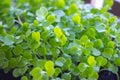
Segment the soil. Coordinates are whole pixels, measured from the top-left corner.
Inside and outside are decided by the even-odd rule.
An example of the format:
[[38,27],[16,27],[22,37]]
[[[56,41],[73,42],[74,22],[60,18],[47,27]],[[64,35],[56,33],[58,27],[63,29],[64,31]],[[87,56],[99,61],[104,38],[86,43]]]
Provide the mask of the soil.
[[109,12],[113,13],[114,15],[118,16],[119,19],[120,17],[120,3],[115,1],[114,0],[114,5],[113,5],[111,10]]
[[101,71],[99,74],[99,79],[97,80],[117,80],[117,75],[111,72],[112,71],[103,70],[105,71]]
[[3,70],[0,70],[0,80],[20,80],[20,78],[14,78],[12,75],[12,71],[11,71],[6,74],[5,74]]

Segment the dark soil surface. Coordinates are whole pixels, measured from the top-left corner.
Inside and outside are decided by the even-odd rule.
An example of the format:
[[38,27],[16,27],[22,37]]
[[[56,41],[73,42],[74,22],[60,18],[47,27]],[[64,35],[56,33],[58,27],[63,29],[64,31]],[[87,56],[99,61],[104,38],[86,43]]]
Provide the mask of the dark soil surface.
[[0,70],[0,80],[20,80],[20,78],[14,78],[12,75],[12,71],[7,73],[6,75],[3,70]]
[[105,70],[103,72],[102,70],[99,74],[99,79],[97,80],[117,80],[117,75],[112,73],[112,72]]

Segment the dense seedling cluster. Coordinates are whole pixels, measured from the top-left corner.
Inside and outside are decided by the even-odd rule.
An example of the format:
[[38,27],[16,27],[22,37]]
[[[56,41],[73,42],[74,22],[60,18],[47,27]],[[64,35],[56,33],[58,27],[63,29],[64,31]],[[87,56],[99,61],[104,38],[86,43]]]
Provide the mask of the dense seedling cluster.
[[106,0],[103,8],[99,10],[95,9],[83,4],[83,1],[79,0],[0,0],[0,69],[3,69],[5,73],[11,70],[13,71],[13,77],[21,77],[21,80],[98,80],[98,74],[100,70],[105,69],[109,70],[117,74],[118,68],[116,67],[120,66],[120,27],[117,23],[117,17],[110,14],[107,10],[112,6],[113,2],[112,0]]

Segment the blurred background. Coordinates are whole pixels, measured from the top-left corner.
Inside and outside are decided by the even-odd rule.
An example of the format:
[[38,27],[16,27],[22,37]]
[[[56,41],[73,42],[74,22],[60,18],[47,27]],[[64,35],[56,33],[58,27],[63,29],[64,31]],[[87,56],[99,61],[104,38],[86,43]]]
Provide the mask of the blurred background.
[[[111,10],[109,10],[109,12],[115,15],[119,18],[120,18],[120,0],[114,0],[114,5],[113,5]],[[91,0],[85,0],[85,4],[90,4]]]

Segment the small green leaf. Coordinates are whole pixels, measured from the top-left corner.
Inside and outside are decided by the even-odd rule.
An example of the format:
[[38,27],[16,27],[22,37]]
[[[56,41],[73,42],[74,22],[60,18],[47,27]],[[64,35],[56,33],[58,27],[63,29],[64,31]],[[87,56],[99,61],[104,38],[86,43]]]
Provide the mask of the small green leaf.
[[88,66],[86,63],[80,63],[78,66],[78,68],[80,72],[84,72]]
[[103,66],[106,65],[107,61],[107,59],[101,56],[100,56],[96,58],[97,63],[99,66]]
[[17,64],[17,60],[15,58],[11,58],[8,63],[9,63],[8,67],[9,65],[9,68],[14,68]]
[[118,74],[118,66],[114,65],[115,64],[110,63],[110,67],[109,65],[108,70],[116,74],[117,72]]
[[100,25],[100,23],[95,26],[97,27],[95,27],[98,32],[101,33],[106,31],[106,27],[105,24],[101,23]]
[[28,69],[28,67],[26,66],[19,68],[18,69],[20,76],[25,74]]
[[72,22],[73,20],[74,24],[80,24],[81,19],[80,14],[77,14],[72,17]]
[[115,45],[113,41],[110,41],[107,43],[107,47],[110,48],[114,48],[114,44]]
[[48,23],[52,23],[51,24],[55,22],[55,16],[51,15],[48,15],[47,18]]
[[41,70],[42,72],[41,68],[37,67],[35,67],[35,69],[34,67],[30,73],[32,75],[33,79],[34,80],[42,80]]
[[103,54],[103,56],[109,59],[112,57],[113,53],[114,52],[112,48],[105,48]]
[[57,38],[60,40],[62,46],[63,45],[66,43],[67,39],[65,35],[64,35],[62,31],[59,27],[55,27],[54,30],[54,32]]
[[40,46],[40,42],[36,42],[32,41],[30,45],[30,46],[32,50],[33,51],[34,51]]
[[9,35],[5,35],[7,36],[2,37],[4,36],[0,36],[0,41],[4,42],[4,45],[12,45],[14,43],[14,39],[13,36]]
[[38,20],[34,20],[33,24],[35,27],[39,25],[39,24]]
[[104,4],[107,9],[110,9],[114,3],[114,0],[108,0],[110,1],[105,0]]
[[47,51],[46,52],[46,47],[44,46],[42,47],[40,47],[39,50],[40,54],[45,55],[46,55]]
[[55,27],[54,30],[54,32],[57,38],[59,38],[63,35],[62,31],[59,27]]
[[69,73],[65,73],[63,74],[62,75],[62,79],[67,80],[71,80],[71,74]]
[[36,15],[39,17],[43,17],[43,18],[47,16],[48,12],[47,8],[43,7],[39,7],[41,8],[36,11]]
[[60,39],[61,45],[65,45],[67,41],[67,37],[63,34]]
[[87,60],[88,64],[91,66],[95,66],[96,65],[96,61],[94,56],[89,56]]
[[85,44],[85,48],[92,50],[90,49],[92,49],[94,44],[92,43],[94,42],[88,42]]
[[83,50],[82,48],[82,53],[87,56],[91,54],[91,50],[84,48]]
[[64,8],[65,6],[65,1],[63,0],[57,0],[56,3],[55,3],[58,8]]
[[114,59],[114,64],[118,66],[120,66],[120,57]]
[[60,66],[58,67],[62,67],[64,64],[66,60],[64,59],[66,58],[60,57],[55,61],[55,65]]
[[22,75],[21,80],[28,80],[27,76],[23,76]]
[[88,36],[84,35],[80,38],[80,43],[82,46],[86,46],[84,45],[89,41]]
[[24,22],[22,26],[23,31],[27,31],[29,27],[29,23],[28,22]]
[[35,41],[39,42],[40,38],[40,33],[38,32],[33,32],[32,35],[32,39]]
[[94,48],[92,50],[92,54],[95,56],[99,56],[101,53],[98,49]]
[[88,80],[98,80],[98,76],[99,76],[97,72],[93,72],[89,77]]
[[19,71],[17,70],[19,69],[14,69],[13,72],[13,76],[15,77],[19,77],[20,75]]
[[51,77],[51,75],[52,77],[55,71],[54,67],[54,63],[51,61],[47,61],[45,64],[45,69],[47,73],[47,75]]
[[18,77],[24,75],[28,68],[26,65],[25,67],[19,68],[15,68],[13,71],[13,75],[14,77]]
[[97,39],[94,44],[94,47],[98,48],[102,48],[103,47],[103,43],[101,39]]
[[45,62],[47,61],[43,60],[39,60],[38,66],[39,64],[41,69],[45,69],[43,65],[45,65]]
[[17,61],[18,63],[16,64],[20,64],[16,66],[18,67],[23,67],[27,65],[28,63],[28,59],[25,58],[21,56],[17,57]]
[[23,50],[21,46],[22,45],[17,45],[14,49],[13,51],[16,56],[17,54],[17,56],[21,54]]
[[60,68],[55,68],[55,73],[54,74],[56,78],[61,72],[62,72]]
[[68,10],[68,14],[72,14],[77,12],[78,10],[78,8],[76,4],[71,4]]
[[86,31],[86,35],[90,38],[94,39],[96,35],[95,29],[93,28],[89,28],[87,32]]
[[28,59],[32,59],[32,55],[30,51],[24,51],[23,56],[24,57]]
[[85,71],[81,73],[81,77],[86,78],[87,78],[91,76],[92,76],[92,74],[94,71],[93,67],[87,67]]
[[69,58],[67,59],[66,60],[66,61],[63,66],[62,69],[65,70],[69,70],[72,64],[72,60]]

